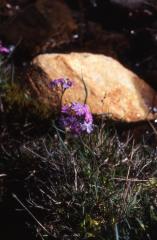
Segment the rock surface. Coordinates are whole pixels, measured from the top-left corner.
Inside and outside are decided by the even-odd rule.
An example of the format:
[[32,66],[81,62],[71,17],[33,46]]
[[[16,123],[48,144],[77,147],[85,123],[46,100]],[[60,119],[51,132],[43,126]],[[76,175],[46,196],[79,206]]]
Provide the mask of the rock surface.
[[21,10],[17,12],[18,13],[6,22],[0,25],[0,37],[6,41],[19,47],[27,52],[38,52],[38,48],[40,49],[40,45],[45,45],[45,42],[49,39],[51,39],[51,45],[56,46],[63,44],[70,43],[73,33],[76,29],[76,24],[73,18],[71,11],[67,5],[61,0],[54,1],[44,0],[37,0],[33,3],[28,4],[28,6]]
[[31,69],[29,69],[27,77],[27,83],[35,98],[50,109],[50,111],[54,111],[59,107],[61,96],[61,92],[55,89],[50,91],[49,84],[51,80],[63,77],[68,77],[74,82],[73,86],[64,93],[62,100],[62,104],[69,103],[75,101],[82,102],[86,101],[90,108],[92,113],[97,115],[102,114],[106,114],[113,119],[122,121],[133,122],[151,119],[155,119],[157,110],[157,93],[146,83],[135,74],[124,67],[117,61],[110,57],[105,57],[107,56],[85,53],[73,53],[69,54],[45,54],[37,56],[33,61]]

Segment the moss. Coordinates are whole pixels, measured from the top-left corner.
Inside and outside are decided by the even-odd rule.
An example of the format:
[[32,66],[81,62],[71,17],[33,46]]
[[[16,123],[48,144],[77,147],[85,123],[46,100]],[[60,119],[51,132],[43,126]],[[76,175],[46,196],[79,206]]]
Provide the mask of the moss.
[[[21,87],[18,83],[14,83],[12,84],[7,84],[5,87],[5,94],[3,97],[7,105],[7,109],[9,110],[16,106],[19,110],[26,109],[28,110],[28,112],[37,114],[38,115],[42,118],[48,118],[53,115],[49,107],[43,102],[43,103],[39,101],[39,100],[32,97],[31,91],[27,88],[23,89],[25,88]],[[55,115],[54,111],[53,114],[54,115]]]

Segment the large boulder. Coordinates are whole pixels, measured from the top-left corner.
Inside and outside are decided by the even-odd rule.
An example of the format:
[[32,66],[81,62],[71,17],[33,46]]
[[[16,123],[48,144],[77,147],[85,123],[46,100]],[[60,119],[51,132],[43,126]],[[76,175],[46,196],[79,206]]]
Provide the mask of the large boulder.
[[113,119],[122,121],[133,122],[151,119],[156,119],[157,101],[157,93],[146,83],[135,74],[123,66],[117,61],[110,57],[105,57],[107,56],[87,53],[72,53],[70,54],[46,54],[37,56],[33,61],[27,75],[27,83],[31,92],[35,99],[53,112],[60,106],[61,95],[62,93],[56,88],[50,90],[49,85],[50,81],[58,78],[67,77],[73,81],[73,85],[70,89],[66,90],[62,98],[62,105],[75,101],[83,103],[85,101],[89,106],[92,113],[97,115],[101,114],[105,114]]

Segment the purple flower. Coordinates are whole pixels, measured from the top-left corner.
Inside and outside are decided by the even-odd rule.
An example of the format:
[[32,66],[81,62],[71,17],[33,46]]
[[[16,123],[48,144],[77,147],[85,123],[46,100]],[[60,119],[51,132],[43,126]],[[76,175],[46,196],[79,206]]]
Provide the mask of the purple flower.
[[2,42],[0,40],[0,54],[8,54],[9,53],[9,49],[5,47],[2,46]]
[[85,104],[74,102],[75,103],[68,104],[63,106],[61,110],[61,116],[59,121],[61,126],[68,129],[71,132],[79,135],[80,134],[83,132],[90,133],[93,131],[93,118],[88,106]]
[[86,107],[88,105],[83,104],[85,105],[78,103],[74,102],[73,104],[72,102],[71,109],[79,116],[81,116],[85,114],[87,110]]
[[92,122],[84,122],[81,127],[83,131],[86,131],[89,135],[93,130],[93,124],[90,123]]
[[93,120],[92,114],[88,111],[86,111],[85,117],[85,121],[88,122],[92,122]]
[[67,89],[71,87],[72,86],[72,82],[68,79],[65,81],[64,82],[62,86],[63,86],[63,89]]
[[60,118],[60,121],[64,127],[68,127],[74,125],[72,124],[76,125],[74,124],[78,121],[77,120],[76,116],[67,115],[67,116],[62,115]]
[[70,105],[67,104],[67,105],[62,106],[61,112],[63,113],[67,113],[69,111]]
[[60,78],[58,79],[52,80],[50,83],[50,88],[52,88],[56,87],[61,86],[63,90],[65,90],[71,87],[72,85],[72,81],[67,78]]

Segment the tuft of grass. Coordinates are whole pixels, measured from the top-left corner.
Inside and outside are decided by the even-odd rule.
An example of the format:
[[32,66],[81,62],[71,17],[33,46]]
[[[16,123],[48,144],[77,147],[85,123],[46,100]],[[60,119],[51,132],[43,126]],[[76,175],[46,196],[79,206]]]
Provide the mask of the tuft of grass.
[[[95,129],[93,134],[80,137],[76,137],[66,133],[59,129],[54,124],[48,129],[44,135],[38,137],[25,135],[25,141],[21,142],[16,142],[19,137],[12,136],[12,146],[8,149],[9,141],[6,145],[1,143],[1,155],[4,163],[3,168],[8,180],[8,190],[13,196],[18,205],[30,218],[33,223],[30,228],[36,232],[36,239],[103,239],[107,240],[116,239],[133,240],[154,239],[155,226],[157,222],[157,205],[156,198],[157,174],[156,170],[157,164],[157,160],[156,149],[147,143],[145,139],[141,137],[141,142],[136,143],[129,131],[125,133],[125,137],[121,138],[121,134],[119,134],[115,125],[102,121]],[[19,181],[21,186],[22,192],[19,188]],[[22,131],[27,133],[27,129]],[[28,220],[27,224],[30,225]]]

